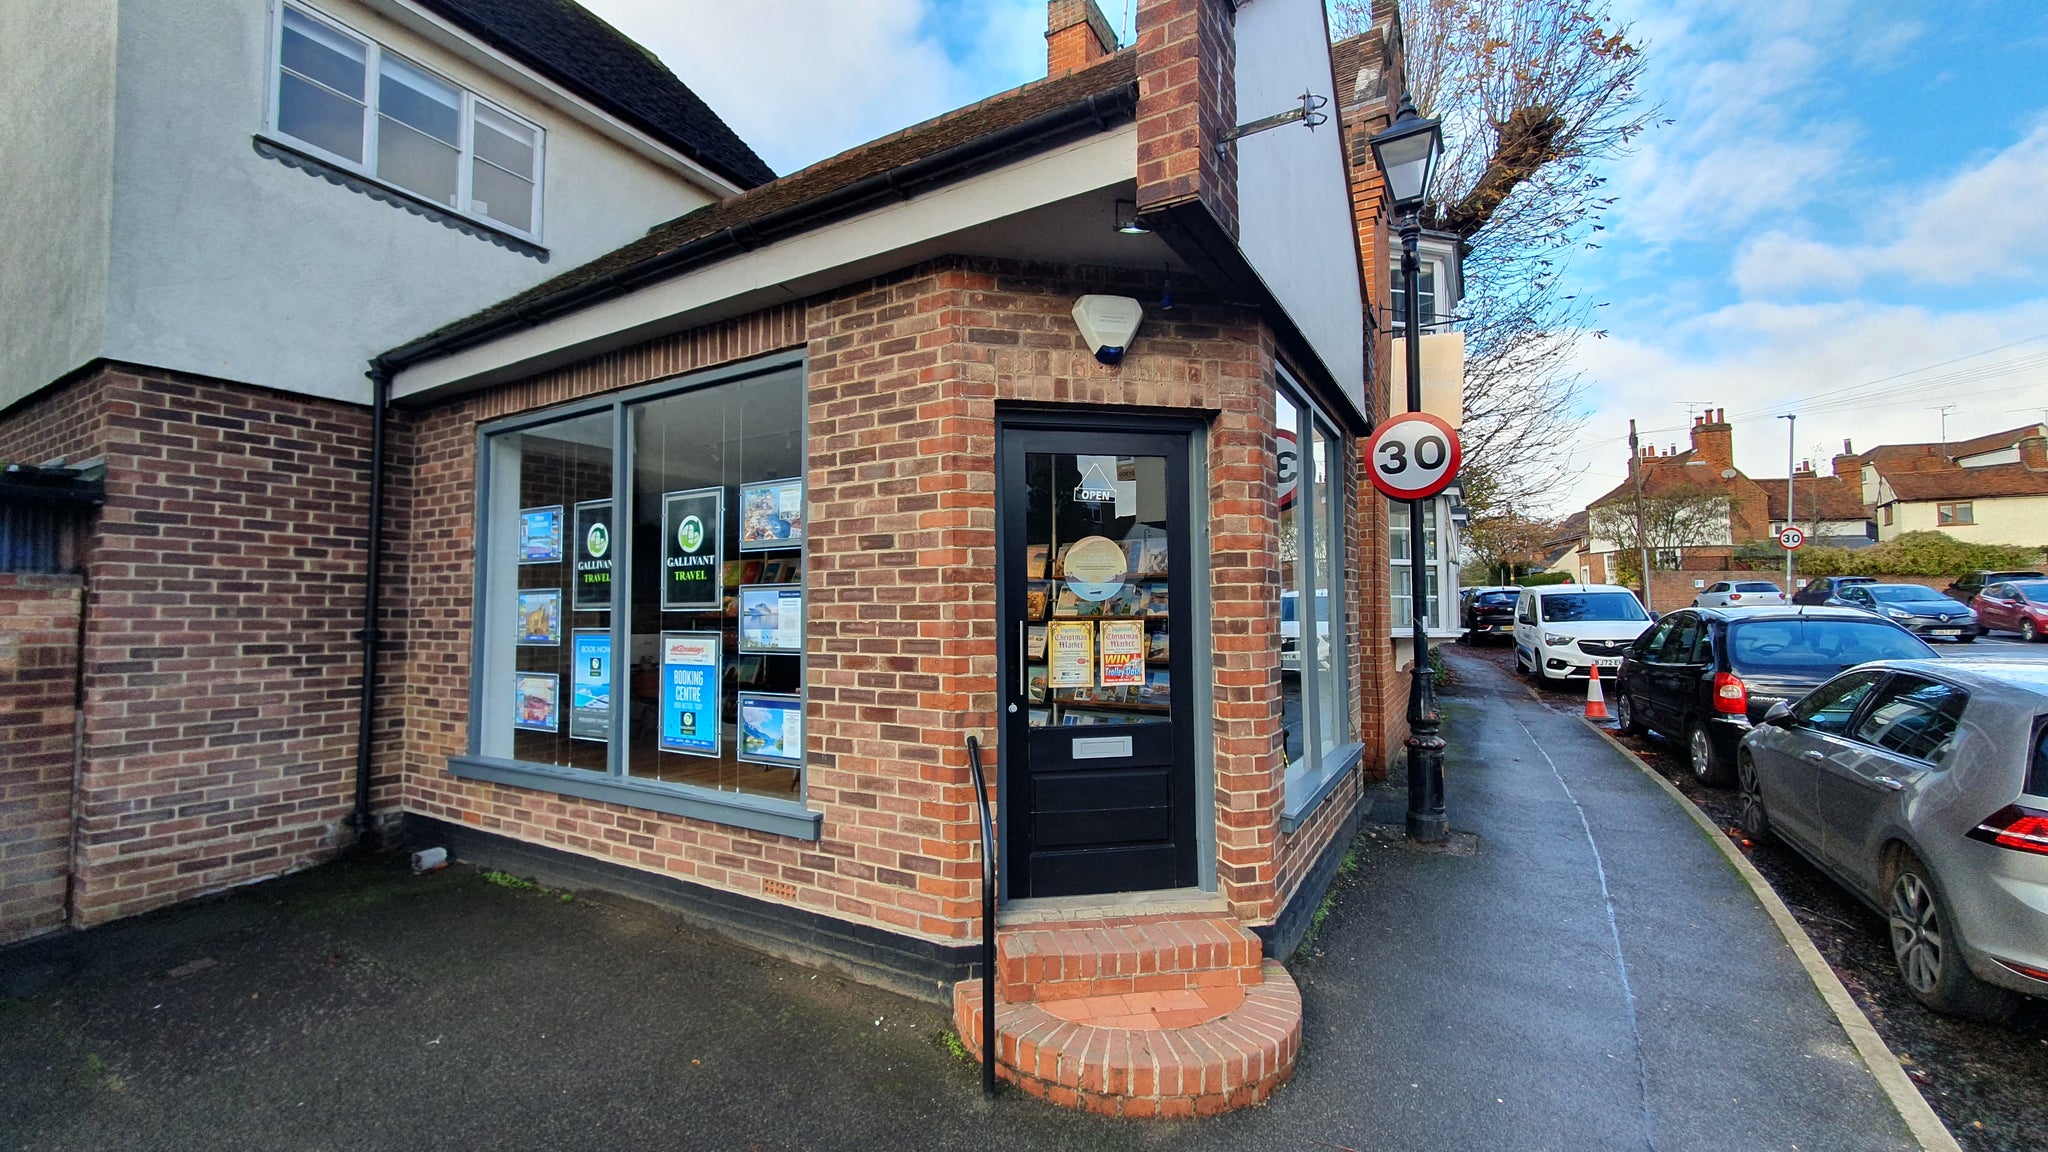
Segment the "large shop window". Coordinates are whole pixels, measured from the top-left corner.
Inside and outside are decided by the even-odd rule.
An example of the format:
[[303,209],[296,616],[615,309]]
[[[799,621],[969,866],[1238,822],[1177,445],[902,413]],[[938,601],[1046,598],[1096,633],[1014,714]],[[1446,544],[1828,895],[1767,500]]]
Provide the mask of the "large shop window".
[[1280,652],[1283,726],[1287,763],[1282,831],[1290,831],[1323,799],[1358,758],[1350,709],[1347,600],[1343,582],[1345,570],[1345,443],[1304,399],[1284,388],[1276,393],[1276,451],[1280,568]]
[[816,836],[817,816],[803,809],[806,502],[803,479],[805,406],[801,370],[782,370],[719,382],[638,392],[554,418],[526,419],[486,429],[481,569],[471,754],[451,764],[457,773],[791,834]]

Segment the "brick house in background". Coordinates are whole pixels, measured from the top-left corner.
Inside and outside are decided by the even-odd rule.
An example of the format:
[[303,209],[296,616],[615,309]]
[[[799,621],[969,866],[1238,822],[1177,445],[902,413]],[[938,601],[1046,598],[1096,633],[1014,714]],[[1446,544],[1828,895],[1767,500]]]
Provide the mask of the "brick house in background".
[[1950,444],[1922,443],[1881,446],[1862,456],[1837,456],[1837,472],[1847,465],[1858,469],[1862,500],[1874,510],[1877,537],[1888,540],[1904,532],[1938,530],[1965,542],[2038,546],[2048,539],[2048,424],[2035,423]]
[[1597,535],[1602,512],[1627,514],[1634,498],[1634,474],[1640,468],[1645,498],[1675,498],[1697,493],[1718,497],[1722,504],[1710,513],[1714,526],[1699,539],[1654,560],[1660,568],[1686,567],[1724,561],[1739,545],[1767,538],[1770,528],[1769,481],[1753,480],[1734,466],[1732,427],[1717,408],[1694,418],[1688,448],[1658,453],[1654,445],[1647,445],[1630,464],[1630,478],[1588,504],[1589,534],[1579,563],[1592,583],[1612,582],[1617,574],[1616,560],[1622,544]]
[[[1092,3],[1048,6],[1048,77],[764,183],[739,142],[678,153],[709,172],[652,225],[446,308],[415,308],[405,331],[366,324],[304,380],[142,369],[103,349],[24,385],[0,421],[0,457],[105,461],[108,497],[87,567],[86,740],[70,923],[85,924],[328,857],[352,838],[350,795],[361,784],[365,817],[473,860],[664,901],[755,945],[955,1003],[962,1035],[978,1043],[979,823],[967,738],[991,754],[1006,920],[999,969],[1002,1074],[1061,1101],[1129,1115],[1188,1114],[1260,1100],[1286,1075],[1301,1039],[1299,996],[1276,960],[1297,943],[1399,741],[1404,684],[1389,635],[1387,511],[1361,475],[1360,440],[1388,407],[1382,304],[1389,247],[1369,152],[1298,124],[1226,141],[1234,125],[1297,106],[1302,89],[1335,97],[1348,135],[1384,124],[1398,87],[1336,83],[1323,10],[1312,0],[1142,0],[1133,46],[1119,48]],[[219,71],[273,77],[252,164],[530,267],[538,257],[460,196],[493,157],[463,152],[454,215],[305,150],[277,157],[284,77],[246,59]],[[1088,1014],[1136,989],[1196,998],[1184,1061],[1109,1068],[1137,1021]],[[322,23],[282,60],[332,108],[334,55],[413,27]],[[504,6],[423,0],[395,6],[448,37]],[[571,9],[533,0],[533,21],[477,38],[475,57],[509,70],[513,42]],[[1287,667],[1279,624],[1288,595],[1330,610]],[[366,693],[358,635],[365,592],[376,599],[385,662]],[[394,107],[435,125],[417,68],[398,60]],[[1399,76],[1399,30],[1389,5],[1369,47],[1384,76]],[[1018,1047],[1060,998],[1073,1046]],[[508,124],[510,97],[462,89],[456,112]],[[394,174],[440,154],[408,137]],[[549,167],[549,229],[580,197],[556,191]],[[333,394],[367,363],[372,388]],[[363,542],[382,548],[366,590]],[[1073,949],[1075,967],[1026,963]]]

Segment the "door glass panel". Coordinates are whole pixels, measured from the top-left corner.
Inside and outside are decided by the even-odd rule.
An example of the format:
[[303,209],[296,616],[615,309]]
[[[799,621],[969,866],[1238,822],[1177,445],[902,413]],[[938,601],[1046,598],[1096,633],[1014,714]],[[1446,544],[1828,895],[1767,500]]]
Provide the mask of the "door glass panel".
[[1106,725],[1170,720],[1173,691],[1170,675],[1169,531],[1165,457],[1030,453],[1025,456],[1028,491],[1025,566],[1027,620],[1022,622],[1030,726],[1035,727]]
[[1835,680],[1814,691],[1794,706],[1794,718],[1799,727],[1837,735],[1844,734],[1855,712],[1878,679],[1879,673],[1859,673]]
[[1342,569],[1343,554],[1340,519],[1336,514],[1332,443],[1319,426],[1313,430],[1311,459],[1313,519],[1311,575],[1314,588],[1313,626],[1303,622],[1303,654],[1314,662],[1315,719],[1320,746],[1327,755],[1348,737],[1349,718],[1341,683],[1344,671],[1341,655],[1344,637],[1341,629],[1333,626],[1334,610],[1341,595],[1336,576]]
[[1932,764],[1939,763],[1946,755],[1969,695],[1964,690],[1945,684],[1903,675],[1894,678],[1855,729],[1854,739]]

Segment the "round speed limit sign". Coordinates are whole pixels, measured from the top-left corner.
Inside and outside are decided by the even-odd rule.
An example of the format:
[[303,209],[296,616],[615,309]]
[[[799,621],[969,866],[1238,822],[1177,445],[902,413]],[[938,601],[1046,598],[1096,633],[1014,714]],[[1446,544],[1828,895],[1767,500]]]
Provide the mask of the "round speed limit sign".
[[1777,540],[1781,547],[1788,550],[1796,550],[1804,544],[1806,538],[1803,530],[1795,526],[1787,526],[1777,535]]
[[1393,417],[1378,426],[1367,445],[1374,487],[1390,498],[1409,500],[1429,498],[1444,490],[1455,479],[1461,460],[1461,446],[1456,432],[1440,418],[1426,413],[1413,412]]

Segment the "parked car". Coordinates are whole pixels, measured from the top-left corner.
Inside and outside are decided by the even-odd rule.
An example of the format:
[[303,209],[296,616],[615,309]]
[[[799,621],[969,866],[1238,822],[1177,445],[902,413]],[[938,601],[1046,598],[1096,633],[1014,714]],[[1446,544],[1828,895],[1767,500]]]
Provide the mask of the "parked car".
[[1703,590],[1692,602],[1694,607],[1721,607],[1750,604],[1773,605],[1785,605],[1788,600],[1776,584],[1765,581],[1719,581]]
[[1917,999],[1938,1011],[1982,1017],[2000,1017],[2016,1003],[2015,992],[2048,997],[2048,666],[2034,661],[1889,661],[1847,671],[1792,705],[1774,708],[1742,744],[1737,757],[1745,829],[1752,838],[1775,835],[1889,918],[1894,955],[1906,985]]
[[1873,583],[1845,588],[1841,597],[1846,604],[1881,615],[1918,635],[1964,643],[1973,642],[1981,632],[1976,613],[1966,605],[1960,605],[1950,597],[1922,585]]
[[1852,585],[1877,583],[1876,578],[1867,576],[1832,576],[1815,578],[1809,581],[1806,586],[1794,592],[1790,599],[1793,604],[1841,606],[1849,602],[1841,599],[1842,591]]
[[2024,641],[2031,642],[2048,639],[2048,579],[2018,579],[1990,584],[1976,596],[1971,605],[1978,616],[1980,628],[1986,631],[1994,629],[2017,632]]
[[1460,625],[1464,630],[1463,639],[1469,644],[1482,636],[1498,635],[1512,636],[1515,604],[1521,590],[1518,586],[1496,586],[1464,589],[1460,595]]
[[1560,584],[1521,589],[1516,603],[1514,633],[1517,668],[1548,682],[1554,679],[1589,678],[1595,664],[1606,670],[1620,667],[1622,652],[1652,623],[1652,618],[1630,590],[1616,585],[1588,584]]
[[1633,734],[1649,729],[1684,742],[1692,774],[1704,784],[1721,787],[1731,785],[1737,744],[1773,706],[1797,699],[1845,669],[1871,660],[1931,658],[1937,654],[1923,641],[1890,621],[1850,608],[1786,606],[1680,610],[1662,619],[1625,652],[1612,695],[1616,719],[1623,731]]
[[1969,604],[1983,588],[1994,583],[2015,580],[2048,578],[2048,573],[2031,570],[1978,570],[1964,574],[1949,585],[1945,591],[1951,597],[1965,604]]

